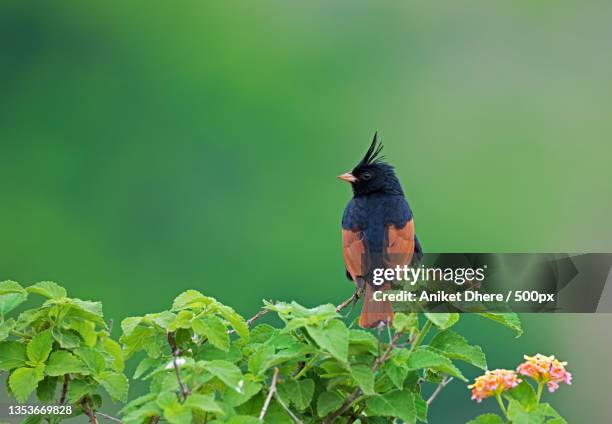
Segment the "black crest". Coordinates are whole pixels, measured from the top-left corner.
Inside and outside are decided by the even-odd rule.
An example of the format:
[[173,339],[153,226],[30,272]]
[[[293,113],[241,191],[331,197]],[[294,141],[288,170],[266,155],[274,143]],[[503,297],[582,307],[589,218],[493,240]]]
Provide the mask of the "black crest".
[[379,163],[384,159],[384,156],[380,156],[383,146],[378,139],[377,132],[375,132],[372,142],[368,150],[358,166],[362,166],[374,164]]

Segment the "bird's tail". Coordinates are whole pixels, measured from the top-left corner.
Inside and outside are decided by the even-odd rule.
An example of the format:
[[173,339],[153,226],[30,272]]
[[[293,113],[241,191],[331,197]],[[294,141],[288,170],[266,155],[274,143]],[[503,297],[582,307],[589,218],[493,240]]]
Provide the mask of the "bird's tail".
[[[370,328],[377,327],[381,321],[391,325],[394,316],[391,304],[389,301],[377,301],[373,299],[374,290],[370,282],[365,282],[365,289],[364,300],[359,321],[359,325],[363,328]],[[383,285],[380,290],[384,290],[390,288]]]

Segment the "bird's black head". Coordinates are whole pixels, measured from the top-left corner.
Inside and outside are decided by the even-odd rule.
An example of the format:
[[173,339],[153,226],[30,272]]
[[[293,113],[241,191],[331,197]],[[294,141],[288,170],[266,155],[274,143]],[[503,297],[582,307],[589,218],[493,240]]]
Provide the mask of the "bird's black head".
[[393,167],[387,163],[383,161],[384,157],[380,156],[383,146],[378,140],[377,133],[375,133],[372,143],[362,160],[358,163],[352,171],[338,176],[338,178],[351,184],[355,196],[365,195],[374,193],[397,194],[403,194],[399,181],[396,176]]

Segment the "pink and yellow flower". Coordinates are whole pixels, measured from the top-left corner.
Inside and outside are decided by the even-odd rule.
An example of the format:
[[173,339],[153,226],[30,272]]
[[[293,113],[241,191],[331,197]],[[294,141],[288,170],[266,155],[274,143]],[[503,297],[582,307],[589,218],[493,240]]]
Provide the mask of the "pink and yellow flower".
[[476,378],[474,384],[468,386],[472,391],[472,395],[471,399],[475,400],[479,403],[484,399],[488,397],[500,394],[504,391],[509,390],[517,386],[521,381],[517,376],[515,372],[511,370],[499,369],[490,371],[486,371],[484,375]]
[[549,392],[553,392],[558,389],[560,382],[570,385],[572,380],[572,375],[564,369],[568,362],[561,362],[556,359],[554,355],[548,356],[537,354],[534,356],[524,356],[525,361],[517,367],[517,372],[522,375],[530,377],[539,383],[544,383],[547,385]]

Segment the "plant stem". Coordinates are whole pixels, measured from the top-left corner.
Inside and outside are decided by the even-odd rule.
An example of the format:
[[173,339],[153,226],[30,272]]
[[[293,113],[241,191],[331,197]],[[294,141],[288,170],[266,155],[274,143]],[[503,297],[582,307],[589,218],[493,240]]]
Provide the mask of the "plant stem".
[[506,408],[501,397],[501,395],[500,393],[496,393],[496,398],[499,405],[506,419],[508,419],[507,412]]
[[541,398],[544,385],[543,381],[538,383],[537,394],[537,402],[539,405]]
[[294,380],[297,380],[305,374],[314,364],[319,358],[319,353],[317,353],[317,354],[313,356],[303,368],[299,371],[297,375],[293,376]]
[[260,412],[259,419],[261,421],[263,421],[271,400],[276,390],[276,386],[279,372],[279,370],[277,366],[274,370],[274,372],[270,388],[268,394],[268,395],[264,403]]
[[417,347],[421,345],[421,344],[425,338],[425,337],[431,328],[433,323],[429,320],[427,320],[417,338],[411,346],[409,353],[412,353]]

